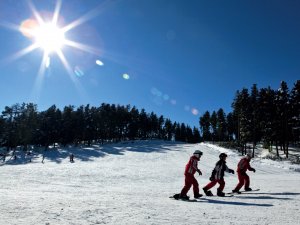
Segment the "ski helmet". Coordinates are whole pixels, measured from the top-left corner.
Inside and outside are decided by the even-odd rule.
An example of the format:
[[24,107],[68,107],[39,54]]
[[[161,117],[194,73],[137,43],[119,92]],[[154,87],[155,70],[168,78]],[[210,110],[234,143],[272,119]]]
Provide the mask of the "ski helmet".
[[227,155],[226,153],[221,153],[219,156],[220,160],[221,159],[228,156]]
[[199,158],[204,154],[199,150],[194,150],[196,151],[192,154],[198,158]]
[[252,158],[252,154],[251,153],[247,153],[246,156],[247,158],[251,159]]

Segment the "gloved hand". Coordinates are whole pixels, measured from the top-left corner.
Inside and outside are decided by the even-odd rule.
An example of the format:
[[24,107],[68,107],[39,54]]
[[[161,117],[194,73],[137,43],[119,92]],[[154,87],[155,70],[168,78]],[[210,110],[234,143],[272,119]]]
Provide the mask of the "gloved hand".
[[234,170],[230,169],[229,168],[229,173],[230,173],[234,174]]
[[209,179],[210,181],[214,181],[215,180],[214,177],[211,176]]
[[253,167],[253,170],[252,170],[255,174],[256,171]]
[[198,169],[197,171],[200,176],[202,175],[202,172]]

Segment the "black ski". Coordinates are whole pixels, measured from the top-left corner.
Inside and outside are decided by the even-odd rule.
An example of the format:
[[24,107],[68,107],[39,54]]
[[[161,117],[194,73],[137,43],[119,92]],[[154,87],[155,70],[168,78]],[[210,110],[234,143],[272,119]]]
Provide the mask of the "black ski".
[[232,194],[230,195],[239,194],[250,192],[260,191],[259,190],[261,189],[256,189],[249,191],[244,191],[246,190],[238,191],[241,193],[234,192],[230,192],[225,194]]
[[174,195],[169,197],[170,199],[183,201],[192,202],[197,202],[197,200],[195,199],[190,199],[189,195],[187,198],[182,198],[178,197],[180,196],[180,194],[176,194]]
[[213,195],[209,196],[211,195],[205,196],[203,197],[221,197],[219,198],[226,197],[231,197],[235,196],[231,193],[227,193],[223,196]]

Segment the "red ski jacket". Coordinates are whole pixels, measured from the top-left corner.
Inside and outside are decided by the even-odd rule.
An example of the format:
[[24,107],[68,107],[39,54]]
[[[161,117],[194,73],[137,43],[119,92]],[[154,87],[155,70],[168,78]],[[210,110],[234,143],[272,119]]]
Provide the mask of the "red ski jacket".
[[244,173],[248,170],[252,171],[254,170],[250,165],[250,160],[245,157],[243,158],[242,158],[238,164],[237,168],[237,172]]
[[196,171],[200,170],[198,168],[198,163],[199,159],[195,156],[192,156],[187,164],[185,168],[185,171],[184,175],[194,175]]

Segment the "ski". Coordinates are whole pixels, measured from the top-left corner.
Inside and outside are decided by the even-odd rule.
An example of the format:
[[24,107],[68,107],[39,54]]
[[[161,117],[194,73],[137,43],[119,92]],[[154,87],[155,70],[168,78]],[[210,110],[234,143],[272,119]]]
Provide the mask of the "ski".
[[177,199],[172,196],[169,197],[169,198],[174,200],[188,202],[197,202],[197,200],[195,199],[179,199],[181,198]]
[[179,195],[181,194],[176,194],[174,195],[169,197],[170,199],[182,201],[191,202],[197,202],[197,200],[195,199],[190,199],[189,197],[187,198],[180,198]]
[[260,191],[259,190],[261,189],[253,189],[255,190],[248,191],[242,190],[244,191],[238,191],[241,193],[234,192],[230,192],[225,194],[232,194],[230,195],[239,194],[250,192]]
[[233,197],[234,196],[231,192],[230,194],[226,193],[225,196],[212,195],[210,196],[203,196],[205,197],[209,197],[207,198],[214,197],[219,197],[221,198],[226,197],[224,198],[229,197]]

